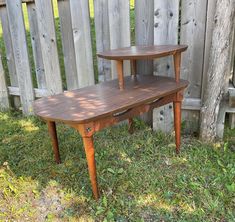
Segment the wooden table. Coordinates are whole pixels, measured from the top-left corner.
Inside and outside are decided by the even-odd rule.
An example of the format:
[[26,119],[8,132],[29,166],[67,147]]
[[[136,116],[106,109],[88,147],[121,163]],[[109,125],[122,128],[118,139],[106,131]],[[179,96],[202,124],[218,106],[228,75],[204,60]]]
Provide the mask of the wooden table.
[[[82,135],[87,161],[89,174],[93,193],[96,200],[99,196],[96,174],[95,151],[93,141],[93,134],[101,130],[106,127],[111,126],[121,121],[128,119],[130,131],[132,127],[132,118],[156,108],[167,104],[173,101],[174,107],[174,119],[176,146],[176,151],[178,154],[180,147],[181,106],[183,98],[183,90],[188,86],[188,81],[179,79],[180,67],[180,54],[188,47],[184,46],[153,46],[149,47],[133,47],[115,50],[99,54],[102,58],[116,59],[119,73],[119,85],[117,80],[114,80],[76,90],[64,92],[64,93],[39,99],[34,104],[34,109],[35,113],[47,122],[49,132],[52,142],[56,162],[61,163],[55,122],[61,122],[75,128]],[[176,78],[144,75],[135,75],[123,77],[123,60],[130,59],[134,64],[136,59],[141,59],[145,58],[152,59],[168,55],[173,55],[175,64]]]

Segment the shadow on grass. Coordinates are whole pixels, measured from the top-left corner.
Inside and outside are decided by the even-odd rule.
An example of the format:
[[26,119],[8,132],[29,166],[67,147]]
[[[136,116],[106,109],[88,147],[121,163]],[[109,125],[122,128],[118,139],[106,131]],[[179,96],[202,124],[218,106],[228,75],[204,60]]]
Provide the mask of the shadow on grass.
[[[39,220],[54,219],[66,220],[71,219],[107,221],[161,221],[170,220],[195,221],[204,220],[208,221],[223,220],[228,220],[234,217],[233,207],[235,202],[233,194],[235,187],[234,181],[235,177],[234,153],[228,149],[222,144],[206,145],[192,139],[184,138],[181,156],[175,156],[172,136],[154,133],[140,121],[136,121],[136,132],[129,136],[126,125],[110,128],[95,135],[95,141],[97,168],[99,186],[102,194],[98,202],[94,201],[91,195],[90,183],[87,170],[86,160],[80,135],[75,130],[59,124],[58,133],[61,155],[63,163],[59,165],[55,165],[51,145],[45,124],[36,118],[24,118],[17,114],[0,113],[0,164],[4,165],[0,172],[0,194],[3,198],[4,208],[0,205],[0,217],[16,220],[25,216]],[[4,215],[1,209],[8,213]]]

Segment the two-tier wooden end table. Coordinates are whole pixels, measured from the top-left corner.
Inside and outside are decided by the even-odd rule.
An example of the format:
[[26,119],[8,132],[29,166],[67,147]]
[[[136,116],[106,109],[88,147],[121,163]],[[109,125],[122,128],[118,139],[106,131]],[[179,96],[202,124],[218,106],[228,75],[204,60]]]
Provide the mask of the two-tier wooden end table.
[[[106,127],[113,125],[128,118],[131,126],[133,116],[138,116],[153,109],[167,104],[173,101],[174,107],[174,115],[176,146],[176,151],[179,152],[180,146],[181,105],[183,97],[183,91],[188,85],[188,81],[180,80],[180,61],[181,53],[187,49],[187,46],[149,46],[147,47],[132,47],[115,50],[98,54],[102,57],[117,60],[119,81],[113,80],[95,85],[76,90],[64,92],[64,93],[39,99],[34,104],[34,109],[35,113],[47,122],[50,136],[51,138],[56,162],[59,163],[61,162],[59,151],[55,122],[61,122],[75,128],[82,135],[87,161],[89,174],[93,193],[96,200],[99,196],[96,172],[95,153],[93,138],[94,133],[101,130]],[[144,75],[135,75],[123,77],[123,60],[131,60],[134,65],[137,59],[152,59],[170,55],[174,55],[175,70],[176,78]]]

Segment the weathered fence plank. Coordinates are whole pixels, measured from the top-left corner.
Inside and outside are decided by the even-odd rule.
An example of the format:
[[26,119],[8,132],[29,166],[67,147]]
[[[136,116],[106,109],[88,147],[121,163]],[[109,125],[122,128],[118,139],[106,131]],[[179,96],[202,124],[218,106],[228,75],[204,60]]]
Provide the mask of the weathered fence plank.
[[[94,0],[94,9],[95,15],[94,13],[95,21],[96,41],[96,45],[97,53],[105,51],[110,49],[110,43],[109,28],[108,7],[108,0]],[[98,58],[98,73],[99,81],[104,81],[111,80],[111,62],[108,60],[100,58]]]
[[54,94],[62,92],[62,85],[60,69],[59,63],[57,46],[56,39],[54,19],[52,4],[51,0],[37,0],[36,2],[35,0],[37,19],[38,23],[39,37],[41,45],[42,55],[43,62],[45,71],[46,83],[47,89],[50,94]]
[[37,18],[36,11],[36,7],[34,2],[32,3],[27,3],[28,18],[30,27],[31,41],[33,52],[34,59],[35,65],[37,82],[38,88],[46,88],[46,80],[45,76],[44,67],[42,56],[41,46],[39,37],[40,35],[38,28]]
[[[15,65],[15,61],[14,56],[13,49],[10,32],[8,19],[6,7],[2,7],[4,6],[0,7],[0,14],[2,29],[3,33],[3,37],[5,46],[7,63],[9,74],[10,80],[10,84],[13,86],[18,86],[18,82]],[[20,98],[18,97],[14,97],[14,106],[17,108],[21,107],[20,106]]]
[[[182,61],[182,78],[189,80],[190,84],[186,91],[185,96],[192,98],[201,98],[201,88],[203,69],[203,63],[205,40],[205,36],[207,5],[207,0],[182,0],[181,11],[181,29],[180,42],[189,46],[188,50],[183,54]],[[198,132],[199,122],[199,117],[200,113],[196,111],[188,111],[183,113],[183,118],[186,124],[186,130],[189,132]]]
[[14,56],[12,43],[11,39],[10,30],[6,7],[0,7],[1,24],[2,24],[3,35],[6,52],[6,55],[10,80],[12,86],[18,86],[18,82],[15,65],[15,61]]
[[[109,19],[110,41],[110,47],[111,49],[115,49],[121,47],[126,47],[130,46],[131,42],[130,33],[130,5],[129,1],[123,0],[117,0],[115,1],[109,1],[108,3],[109,15]],[[131,71],[130,66],[130,62],[128,61],[124,61],[124,75],[130,75]],[[117,78],[116,63],[112,61],[111,63],[112,71],[112,77],[113,79]]]
[[[0,6],[6,6],[6,0],[0,0]],[[27,3],[34,2],[34,0],[22,0],[21,2],[23,3]]]
[[90,25],[89,8],[88,1],[86,0],[76,1],[78,0],[70,0],[70,5],[73,35],[75,51],[76,65],[77,66],[78,82],[79,88],[94,84],[94,71],[93,66],[92,49],[91,44]]
[[59,14],[61,31],[62,42],[64,58],[65,70],[66,75],[67,89],[71,90],[73,89],[77,89],[79,85],[78,84],[78,77],[77,73],[75,55],[74,42],[72,28],[71,17],[70,4],[69,0],[62,0],[64,1],[59,0],[58,3]]
[[[136,45],[153,45],[154,43],[154,0],[135,0],[135,39]],[[143,61],[137,61],[136,66],[136,72],[141,75],[153,75],[153,61],[151,60]],[[152,125],[153,117],[153,113],[151,110],[150,112],[143,115],[142,117],[144,121],[151,125]]]
[[[135,3],[135,37],[136,45],[153,45],[154,43],[154,0],[136,0]],[[137,73],[145,75],[153,74],[153,61],[149,60],[150,61],[137,61]]]
[[[35,88],[34,91],[35,97],[37,98],[46,97],[44,96],[49,96],[49,94],[47,90],[45,89],[41,89]],[[18,87],[14,87],[10,86],[11,87],[8,87],[9,94],[12,95],[16,96],[20,96],[20,91]]]
[[10,31],[12,38],[11,37],[12,42],[14,55],[19,87],[21,94],[20,96],[22,105],[23,113],[27,114],[31,114],[33,110],[32,109],[32,104],[34,99],[34,95],[30,68],[28,55],[26,37],[23,16],[22,9],[21,0],[16,0],[14,1],[10,0],[6,0],[7,4],[7,11],[9,22]]
[[2,63],[2,59],[0,55],[0,109],[1,111],[9,108],[10,106],[9,107],[8,92],[6,82],[5,75]]
[[[164,0],[166,1],[159,0],[155,0],[154,4],[154,17],[155,21],[154,26],[154,44],[158,45],[171,44],[178,44],[178,34],[179,12],[179,0]],[[173,129],[173,104],[170,104],[154,110],[153,115],[154,117],[153,128],[165,132],[171,132]],[[174,76],[174,65],[172,56],[167,58],[157,59],[154,64],[154,70],[156,75]]]

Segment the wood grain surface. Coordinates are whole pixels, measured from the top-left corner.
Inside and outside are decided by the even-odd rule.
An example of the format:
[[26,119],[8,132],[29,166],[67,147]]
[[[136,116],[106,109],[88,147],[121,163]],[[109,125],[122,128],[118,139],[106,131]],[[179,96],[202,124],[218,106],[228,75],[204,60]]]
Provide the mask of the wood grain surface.
[[104,53],[99,53],[97,54],[99,57],[114,60],[122,60],[143,59],[149,59],[158,58],[170,55],[173,55],[177,53],[177,52],[181,52],[186,51],[187,47],[186,45],[154,45],[152,46],[134,46],[121,48],[103,52]]
[[118,85],[118,81],[114,80],[76,90],[70,91],[60,94],[48,97],[41,98],[34,103],[34,110],[37,115],[47,120],[54,121],[58,121],[70,123],[84,123],[118,113],[128,109],[133,108],[141,104],[152,102],[159,98],[166,96],[181,90],[187,87],[189,81],[181,80],[177,83],[176,83],[174,78],[155,76],[138,76],[135,78],[130,76],[125,78],[125,89],[120,92]]

